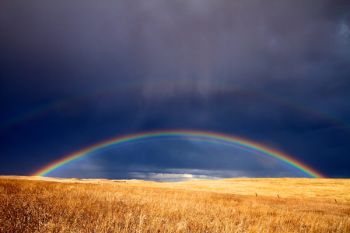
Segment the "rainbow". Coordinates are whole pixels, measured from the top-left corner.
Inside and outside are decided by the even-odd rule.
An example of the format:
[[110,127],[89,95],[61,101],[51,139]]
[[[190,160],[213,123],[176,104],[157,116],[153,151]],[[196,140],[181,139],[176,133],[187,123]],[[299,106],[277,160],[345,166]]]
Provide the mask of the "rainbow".
[[[303,113],[329,123],[333,126],[350,130],[350,124],[323,112],[316,110],[284,98],[267,93],[252,89],[238,88],[229,84],[213,83],[213,91],[223,92],[231,93],[229,92],[245,95],[253,96],[258,98],[262,98],[279,105],[298,112]],[[93,97],[97,98],[106,94],[114,93],[120,91],[113,85],[102,89],[96,90],[91,93],[58,100],[20,115],[14,117],[0,123],[0,131],[9,129],[13,126],[24,123],[31,120],[36,119],[47,114],[49,114],[58,109],[62,108],[64,109],[73,105],[79,104]],[[155,87],[162,89],[168,85],[181,85],[181,83],[171,82],[166,82],[157,82]],[[136,85],[132,85],[131,88],[141,88]],[[124,90],[126,86],[121,87]],[[116,87],[120,87],[119,83]]]
[[74,153],[62,157],[62,158],[51,163],[34,173],[33,176],[46,176],[51,172],[77,159],[84,157],[93,152],[115,145],[121,145],[127,143],[135,142],[147,139],[158,139],[170,137],[191,137],[206,141],[217,141],[223,143],[235,144],[241,148],[253,151],[259,154],[263,154],[284,162],[289,165],[301,171],[307,175],[314,178],[325,177],[321,173],[298,161],[286,154],[258,143],[239,137],[218,133],[202,131],[184,130],[168,130],[164,131],[159,131],[145,132],[120,136],[107,140],[101,142],[85,148]]

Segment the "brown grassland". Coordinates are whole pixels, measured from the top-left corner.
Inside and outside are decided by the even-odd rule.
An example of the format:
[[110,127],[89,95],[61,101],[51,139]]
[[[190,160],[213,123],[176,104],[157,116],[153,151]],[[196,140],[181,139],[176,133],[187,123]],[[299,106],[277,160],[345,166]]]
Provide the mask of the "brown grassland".
[[98,180],[54,179],[30,177],[0,177],[0,232],[138,232],[284,232],[350,232],[350,180],[342,179],[244,179],[202,180],[171,183],[165,183],[129,180]]

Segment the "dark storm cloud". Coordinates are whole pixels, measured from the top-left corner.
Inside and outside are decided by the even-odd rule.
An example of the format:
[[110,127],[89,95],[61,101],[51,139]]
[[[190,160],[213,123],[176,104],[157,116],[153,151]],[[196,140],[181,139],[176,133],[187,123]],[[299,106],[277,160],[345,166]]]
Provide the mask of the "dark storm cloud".
[[[28,98],[35,102],[49,102],[57,98],[89,93],[98,88],[102,89],[111,86],[140,85],[145,98],[155,99],[175,96],[185,91],[206,96],[216,90],[218,86],[242,87],[271,93],[288,98],[327,113],[336,113],[337,117],[344,118],[348,113],[348,103],[350,83],[348,78],[350,70],[349,2],[324,0],[316,1],[246,1],[210,0],[170,1],[153,0],[149,1],[106,1],[99,3],[92,1],[36,1],[32,0],[25,3],[16,1],[3,1],[0,11],[2,36],[0,47],[2,52],[0,56],[4,64],[2,84],[2,92],[11,95],[15,92],[6,93],[14,89],[17,96],[27,93],[24,105],[30,105]],[[38,85],[46,87],[38,89]]]
[[[267,3],[262,1],[229,1],[225,0],[213,1],[206,0],[172,1],[151,0],[146,2],[140,0],[136,1],[101,2],[97,4],[93,1],[29,1],[25,3],[16,1],[6,1],[2,3],[1,12],[2,43],[0,48],[17,59],[28,59],[33,63],[41,63],[54,67],[65,68],[72,72],[76,71],[78,77],[59,77],[83,84],[80,75],[86,75],[87,85],[106,81],[119,82],[126,79],[120,76],[119,65],[134,74],[136,80],[152,87],[152,83],[164,79],[180,79],[184,85],[198,82],[199,88],[208,88],[212,82],[221,81],[235,83],[244,83],[251,85],[252,80],[261,85],[268,79],[287,81],[291,79],[297,82],[301,79],[304,84],[321,80],[315,74],[323,76],[322,67],[329,66],[328,73],[332,69],[347,68],[334,66],[345,66],[349,60],[349,17],[348,13],[349,5],[346,1],[271,1]],[[41,76],[32,78],[42,80]]]
[[[1,169],[7,173],[18,170],[27,172],[33,170],[38,158],[43,164],[48,161],[47,154],[54,158],[95,142],[119,134],[165,128],[187,128],[217,131],[241,135],[264,143],[295,155],[300,159],[335,176],[349,176],[347,155],[349,135],[344,125],[350,121],[350,4],[347,0],[282,0],[261,1],[199,0],[99,1],[8,1],[0,2],[0,101],[2,112],[0,119],[5,126],[9,122],[20,122],[0,131],[1,145],[1,164],[9,164]],[[10,120],[58,100],[64,100],[62,104],[24,122]],[[26,158],[28,151],[34,160],[21,165],[17,165],[17,157]]]

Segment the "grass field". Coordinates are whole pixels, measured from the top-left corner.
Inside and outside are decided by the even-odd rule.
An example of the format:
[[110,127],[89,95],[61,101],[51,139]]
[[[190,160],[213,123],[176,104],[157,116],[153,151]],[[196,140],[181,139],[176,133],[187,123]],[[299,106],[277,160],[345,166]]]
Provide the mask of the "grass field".
[[342,179],[253,179],[199,180],[173,183],[164,183],[129,180],[95,180],[55,179],[28,177],[0,177],[0,232],[134,232],[266,232],[350,232],[350,180]]

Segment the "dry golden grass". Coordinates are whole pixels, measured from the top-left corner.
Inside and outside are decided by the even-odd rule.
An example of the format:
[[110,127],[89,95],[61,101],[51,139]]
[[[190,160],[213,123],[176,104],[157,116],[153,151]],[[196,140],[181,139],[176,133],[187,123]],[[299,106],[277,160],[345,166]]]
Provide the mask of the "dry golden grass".
[[350,232],[350,180],[314,179],[233,179],[213,181],[193,181],[174,183],[163,183],[139,181],[77,180],[65,180],[16,177],[1,177],[0,182],[0,232],[260,232]]

